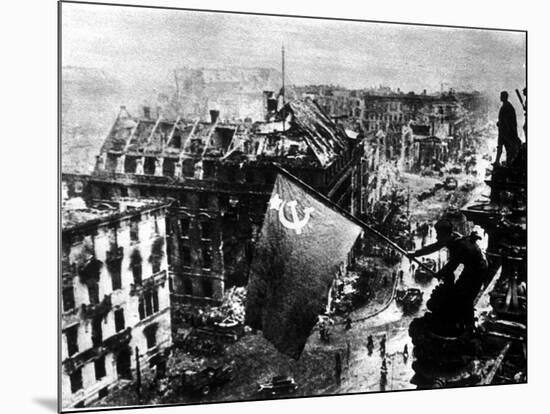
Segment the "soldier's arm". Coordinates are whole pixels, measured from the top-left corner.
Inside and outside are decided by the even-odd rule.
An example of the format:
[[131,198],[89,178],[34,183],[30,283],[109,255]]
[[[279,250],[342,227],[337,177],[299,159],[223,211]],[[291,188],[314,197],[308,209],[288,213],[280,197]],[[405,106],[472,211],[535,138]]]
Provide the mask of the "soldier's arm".
[[409,254],[409,256],[414,257],[424,256],[435,252],[445,247],[445,243],[439,241],[432,244],[426,246],[418,250],[414,251]]

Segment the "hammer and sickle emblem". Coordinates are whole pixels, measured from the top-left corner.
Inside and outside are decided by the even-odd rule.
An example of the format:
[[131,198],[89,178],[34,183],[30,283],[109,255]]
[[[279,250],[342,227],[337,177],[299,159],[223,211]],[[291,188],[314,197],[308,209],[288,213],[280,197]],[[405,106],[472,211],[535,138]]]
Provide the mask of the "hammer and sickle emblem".
[[[306,225],[310,218],[311,213],[315,210],[311,207],[304,208],[305,217],[300,221],[298,214],[296,207],[297,203],[294,199],[293,201],[287,202],[283,201],[279,209],[278,213],[279,220],[284,227],[295,230],[297,235],[301,234],[302,228]],[[291,212],[292,220],[288,220],[285,216],[284,210],[285,204],[290,208]]]

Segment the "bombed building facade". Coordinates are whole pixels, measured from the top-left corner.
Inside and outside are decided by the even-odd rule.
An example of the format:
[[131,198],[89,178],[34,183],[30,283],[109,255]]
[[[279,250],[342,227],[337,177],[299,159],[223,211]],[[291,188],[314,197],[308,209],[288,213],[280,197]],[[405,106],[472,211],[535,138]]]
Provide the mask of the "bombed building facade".
[[108,394],[113,386],[122,381],[136,379],[138,365],[141,372],[164,370],[165,352],[172,343],[168,270],[165,237],[165,219],[168,204],[154,200],[139,200],[123,198],[86,206],[82,198],[66,198],[64,202],[62,216],[61,344],[63,408],[83,407]]
[[377,136],[386,159],[398,161],[401,168],[406,171],[419,172],[425,167],[440,166],[449,161],[458,162],[461,155],[466,151],[475,147],[472,140],[475,135],[473,129],[487,122],[488,110],[487,99],[478,92],[456,92],[450,89],[448,92],[437,94],[428,94],[424,90],[422,94],[396,92],[379,95],[368,93],[364,95],[365,104],[361,123],[366,135]]
[[172,120],[161,118],[151,119],[146,112],[143,117],[133,118],[122,108],[97,158],[97,165],[89,181],[89,188],[93,199],[106,200],[121,196],[154,198],[172,201],[166,220],[168,264],[173,285],[172,300],[174,307],[191,303],[220,304],[225,290],[232,286],[246,285],[253,249],[279,166],[284,168],[349,211],[358,212],[361,205],[360,173],[363,147],[349,137],[313,101],[290,101],[278,113],[271,105],[266,116],[267,121],[259,123],[230,123],[221,119],[217,110],[211,112],[211,122]]

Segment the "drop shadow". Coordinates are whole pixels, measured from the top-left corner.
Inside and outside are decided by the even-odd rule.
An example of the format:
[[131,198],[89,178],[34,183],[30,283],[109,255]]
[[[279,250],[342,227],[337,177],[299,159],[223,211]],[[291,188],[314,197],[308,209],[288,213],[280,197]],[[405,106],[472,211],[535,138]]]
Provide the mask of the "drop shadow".
[[56,398],[46,397],[36,397],[32,399],[36,404],[44,407],[53,412],[57,412],[58,411],[57,400]]

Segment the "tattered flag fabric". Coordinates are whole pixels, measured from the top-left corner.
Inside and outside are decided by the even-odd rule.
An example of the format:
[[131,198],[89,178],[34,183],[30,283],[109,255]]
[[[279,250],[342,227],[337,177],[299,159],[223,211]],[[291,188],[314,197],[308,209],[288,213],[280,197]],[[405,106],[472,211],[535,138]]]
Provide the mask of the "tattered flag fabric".
[[271,198],[269,202],[260,237],[256,246],[249,279],[246,312],[246,323],[252,327],[263,331],[263,335],[281,352],[298,360],[319,314],[323,313],[327,303],[329,289],[340,265],[347,262],[348,255],[362,229],[331,206],[312,190],[279,173],[276,180]]

